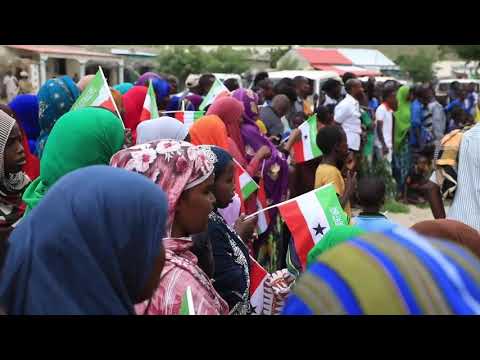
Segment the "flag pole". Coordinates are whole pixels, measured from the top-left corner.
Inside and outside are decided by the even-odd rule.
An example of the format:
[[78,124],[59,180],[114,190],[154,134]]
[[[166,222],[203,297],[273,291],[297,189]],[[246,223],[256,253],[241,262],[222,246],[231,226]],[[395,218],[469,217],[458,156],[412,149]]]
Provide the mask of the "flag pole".
[[[236,165],[237,165],[245,172],[249,175],[248,173],[240,164],[236,159],[232,157],[232,159]],[[251,176],[252,181],[256,184],[257,188],[259,187],[259,186]]]
[[104,82],[107,86],[110,98],[115,109],[121,121],[123,128],[125,129],[124,123],[116,104],[107,82],[101,66],[99,66],[99,69]]
[[333,182],[331,182],[319,188],[311,190],[311,191],[291,199],[289,199],[280,203],[272,205],[266,208],[260,210],[256,212],[245,217],[243,221],[245,221],[249,219],[254,217],[263,212],[271,209],[288,203],[294,201],[296,201],[296,199],[301,197],[307,194],[329,186],[333,186]]

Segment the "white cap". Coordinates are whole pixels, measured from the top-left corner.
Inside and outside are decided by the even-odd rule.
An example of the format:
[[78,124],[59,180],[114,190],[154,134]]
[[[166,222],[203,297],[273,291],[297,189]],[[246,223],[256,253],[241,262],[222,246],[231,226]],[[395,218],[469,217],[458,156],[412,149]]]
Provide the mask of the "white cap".
[[26,71],[22,71],[21,73],[20,71],[20,76],[23,77],[28,77],[28,73]]
[[187,78],[185,82],[185,84],[187,88],[191,88],[197,86],[199,82],[200,75],[192,74],[190,74]]

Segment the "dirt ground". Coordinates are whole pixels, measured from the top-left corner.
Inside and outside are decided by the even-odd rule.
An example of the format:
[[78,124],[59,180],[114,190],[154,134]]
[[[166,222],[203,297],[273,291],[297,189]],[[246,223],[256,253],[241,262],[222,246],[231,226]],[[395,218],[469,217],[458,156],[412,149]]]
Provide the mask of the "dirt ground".
[[410,211],[408,214],[396,213],[387,213],[386,216],[394,222],[406,227],[410,227],[416,223],[427,220],[433,220],[433,216],[430,208],[422,209],[412,205],[409,206]]

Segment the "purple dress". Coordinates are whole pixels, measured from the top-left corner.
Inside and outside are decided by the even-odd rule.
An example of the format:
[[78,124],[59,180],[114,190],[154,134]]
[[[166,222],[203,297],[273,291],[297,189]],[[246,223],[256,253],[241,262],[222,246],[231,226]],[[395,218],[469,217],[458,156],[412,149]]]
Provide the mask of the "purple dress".
[[[288,187],[288,164],[283,154],[277,150],[270,140],[261,133],[255,122],[259,117],[258,106],[258,97],[253,91],[241,88],[233,92],[232,96],[243,103],[245,109],[243,115],[244,122],[241,126],[241,133],[245,146],[244,155],[249,162],[263,145],[269,146],[272,156],[265,161],[265,165],[263,171],[263,176],[267,198],[269,205],[278,203],[286,199]],[[271,220],[277,213],[277,208],[270,210]],[[271,226],[274,222],[275,221],[271,221]]]

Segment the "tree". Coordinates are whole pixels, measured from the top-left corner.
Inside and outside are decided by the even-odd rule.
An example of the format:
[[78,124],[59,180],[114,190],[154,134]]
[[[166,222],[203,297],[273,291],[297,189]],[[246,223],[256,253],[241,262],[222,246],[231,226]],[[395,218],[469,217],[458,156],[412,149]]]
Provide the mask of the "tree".
[[199,74],[211,72],[228,73],[241,73],[248,69],[248,61],[249,51],[243,50],[235,50],[230,47],[222,46],[210,52],[204,51],[200,46],[175,46],[164,51],[157,57],[158,65],[157,70],[162,73],[176,75],[182,84],[188,76],[190,73]]
[[396,60],[402,71],[407,72],[414,82],[425,82],[433,80],[433,64],[435,60],[433,56],[428,54],[424,50],[420,50],[416,55],[400,55]]
[[287,49],[278,47],[277,48],[273,48],[268,51],[270,56],[270,67],[272,68],[276,68],[277,66],[278,61],[293,47],[289,45]]
[[478,78],[478,73],[480,65],[480,45],[441,45],[440,50],[445,53],[450,51],[456,54],[460,58],[466,61],[467,63],[476,61],[478,62],[475,73]]

